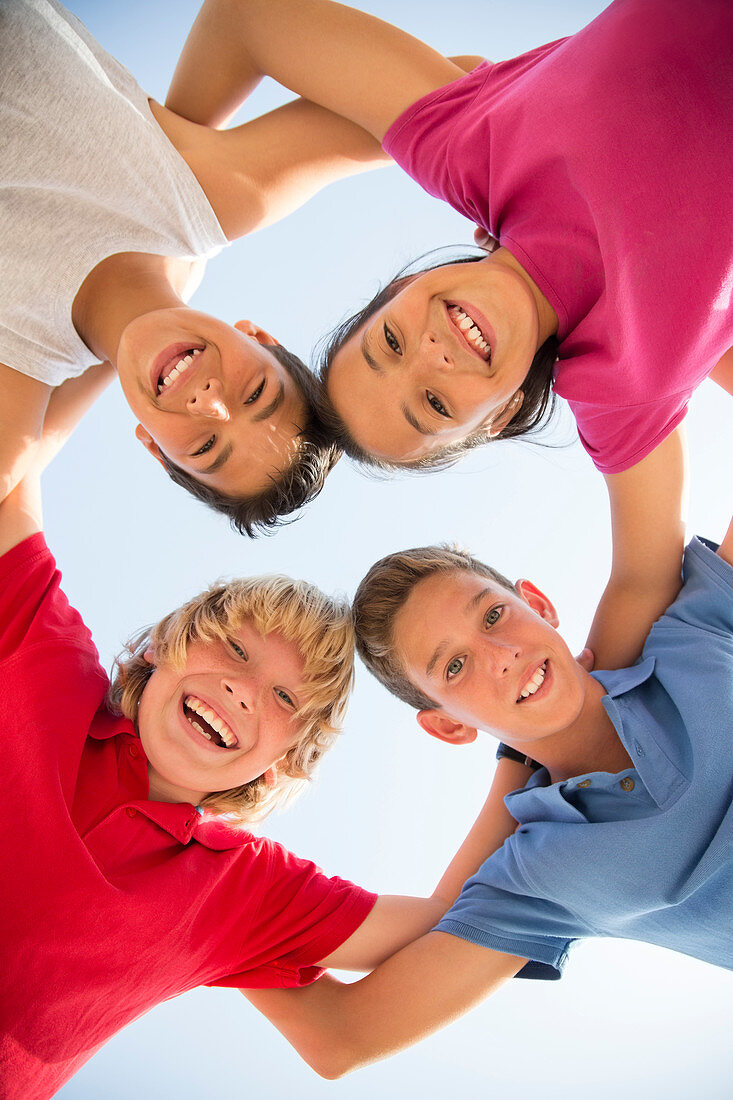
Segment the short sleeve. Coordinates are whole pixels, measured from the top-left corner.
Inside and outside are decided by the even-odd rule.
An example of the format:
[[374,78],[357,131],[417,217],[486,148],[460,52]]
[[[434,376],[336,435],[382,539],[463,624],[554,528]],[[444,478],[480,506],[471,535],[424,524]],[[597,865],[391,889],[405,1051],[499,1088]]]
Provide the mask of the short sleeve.
[[733,567],[716,553],[715,545],[694,537],[686,548],[683,564],[683,586],[679,595],[652,631],[650,642],[667,628],[685,626],[698,629],[709,635],[717,635],[730,641],[733,647]]
[[61,575],[41,533],[37,533],[22,541],[0,558],[0,660],[4,660],[21,649],[52,638],[76,636],[95,652],[90,634],[78,613],[69,604],[60,587]]
[[471,186],[466,186],[464,152],[455,145],[457,138],[464,137],[464,125],[474,127],[476,122],[464,117],[473,112],[477,96],[485,85],[492,64],[485,60],[475,69],[450,84],[432,91],[412,105],[397,118],[384,136],[383,148],[428,194],[447,202],[466,217],[481,224],[485,223],[484,194],[475,202]]
[[518,976],[530,978],[559,978],[567,961],[569,951],[574,940],[593,933],[568,909],[541,896],[522,871],[511,841],[488,859],[476,875],[466,883],[458,900],[437,926],[439,930],[499,952],[515,955],[530,960]]
[[246,928],[246,937],[241,949],[248,961],[240,970],[207,982],[206,984],[247,988],[294,987],[309,984],[324,972],[317,964],[350,937],[366,918],[378,897],[341,878],[327,876],[312,862],[299,858],[275,842],[263,839],[263,855],[267,856],[268,867],[258,883],[259,902],[256,915]]
[[[686,414],[690,395],[686,392],[652,402],[627,406],[598,405],[569,399],[569,405],[575,417],[581,442],[597,469],[604,474],[620,473],[634,466],[653,451],[682,421]],[[562,389],[559,385],[556,390],[562,395]]]

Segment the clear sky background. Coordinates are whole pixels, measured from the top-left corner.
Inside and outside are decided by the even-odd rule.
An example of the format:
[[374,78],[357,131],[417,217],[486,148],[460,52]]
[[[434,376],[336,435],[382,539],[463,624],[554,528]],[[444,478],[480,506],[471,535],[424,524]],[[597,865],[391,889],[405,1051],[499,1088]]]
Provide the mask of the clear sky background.
[[[173,485],[133,438],[134,421],[116,385],[94,409],[44,478],[46,531],[64,574],[66,591],[88,621],[107,666],[131,632],[159,617],[220,576],[284,571],[350,595],[371,563],[390,550],[442,540],[456,540],[512,577],[530,576],[555,599],[569,644],[580,649],[609,568],[610,538],[605,486],[578,444],[571,415],[562,409],[545,447],[521,443],[493,444],[444,473],[385,481],[369,480],[342,461],[320,498],[301,520],[270,538],[248,542]],[[521,1100],[579,1092],[597,1099],[720,1100],[731,1095],[733,986],[729,972],[660,949],[615,941],[589,943],[576,950],[560,983],[514,982],[467,1018],[406,1054],[334,1084],[318,1079],[236,991],[202,989],[161,1006],[116,1037],[61,1092],[65,1100],[236,1095],[304,1100],[418,1096],[427,1100],[466,1091]],[[487,736],[461,749],[438,743],[417,729],[412,711],[393,699],[361,667],[345,733],[307,794],[291,809],[267,822],[264,831],[326,869],[382,893],[429,893],[484,800],[493,770],[494,745]],[[395,167],[331,187],[286,221],[238,244],[213,261],[192,304],[228,320],[253,319],[306,359],[315,342],[404,262],[436,246],[470,242],[471,226],[446,206],[430,198]],[[603,8],[597,0],[452,0],[374,0],[359,6],[396,22],[442,51],[505,58],[578,30]],[[163,99],[182,43],[197,11],[196,0],[71,0],[72,10],[155,98]],[[695,397],[688,421],[692,460],[691,530],[719,538],[731,516],[731,400],[708,382]],[[266,111],[284,98],[272,84],[257,91],[243,117]]]

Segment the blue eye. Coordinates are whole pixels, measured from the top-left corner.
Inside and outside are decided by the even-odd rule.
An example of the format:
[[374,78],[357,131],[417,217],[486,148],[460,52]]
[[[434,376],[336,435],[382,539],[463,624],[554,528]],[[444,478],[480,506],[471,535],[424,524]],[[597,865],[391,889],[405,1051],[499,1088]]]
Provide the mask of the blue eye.
[[294,702],[287,692],[282,689],[276,688],[275,691],[277,696],[293,709],[297,709]]
[[238,657],[245,661],[249,660],[245,651],[241,646],[234,642],[230,640],[229,644],[231,648]]
[[484,622],[487,627],[495,625],[495,623],[499,621],[503,612],[503,605],[500,605],[489,610],[485,617]]
[[446,669],[446,679],[450,680],[460,673],[464,665],[464,659],[456,657],[450,661]]
[[193,453],[192,457],[196,457],[205,454],[211,450],[214,445],[216,441],[216,436],[212,435],[203,445],[203,446]]
[[399,355],[402,354],[399,342],[390,328],[385,323],[383,327],[384,336],[388,347],[394,352]]

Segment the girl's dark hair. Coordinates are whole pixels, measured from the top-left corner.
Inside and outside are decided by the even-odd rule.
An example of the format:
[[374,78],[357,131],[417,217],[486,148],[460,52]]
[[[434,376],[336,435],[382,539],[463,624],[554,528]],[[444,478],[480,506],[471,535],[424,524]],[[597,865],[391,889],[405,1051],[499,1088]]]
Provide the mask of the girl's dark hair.
[[[415,271],[403,269],[359,311],[343,322],[325,338],[318,372],[321,384],[319,396],[319,417],[337,447],[362,465],[384,470],[437,469],[451,465],[464,453],[488,442],[485,430],[477,430],[463,439],[446,445],[416,460],[405,462],[371,455],[354,440],[341,416],[336,411],[327,393],[328,377],[335,357],[347,342],[385,305],[394,298],[413,277],[449,264],[477,262],[485,258],[485,254],[459,257],[426,265]],[[537,430],[549,422],[555,407],[556,396],[552,388],[553,375],[559,344],[553,335],[537,350],[522,386],[524,401],[510,423],[492,439],[506,439],[524,435]]]
[[172,480],[208,506],[228,516],[232,525],[239,533],[254,537],[261,533],[270,533],[278,526],[290,521],[283,519],[317,497],[323,487],[326,478],[342,453],[321,420],[318,409],[320,403],[319,384],[311,372],[299,358],[280,345],[263,345],[287,370],[304,400],[306,408],[306,420],[300,433],[298,451],[290,466],[271,478],[271,484],[259,494],[251,497],[230,497],[202,483],[187,471],[173,463],[164,453],[160,452],[164,466]]

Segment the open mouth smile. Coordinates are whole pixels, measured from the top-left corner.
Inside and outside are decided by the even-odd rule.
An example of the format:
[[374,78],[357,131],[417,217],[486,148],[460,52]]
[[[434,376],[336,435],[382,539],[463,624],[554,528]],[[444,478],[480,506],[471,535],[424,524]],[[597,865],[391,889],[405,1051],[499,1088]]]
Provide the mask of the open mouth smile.
[[205,345],[186,346],[180,343],[166,349],[156,361],[153,368],[153,382],[155,390],[158,396],[162,394],[186,373],[204,349]]
[[204,739],[212,745],[227,750],[237,749],[240,745],[236,736],[226,723],[209,705],[193,695],[186,695],[182,701],[183,713],[190,726]]
[[485,362],[490,363],[492,358],[492,348],[486,333],[482,329],[473,316],[465,311],[461,306],[454,304],[448,304],[446,308],[451,322],[471,351],[480,356]]
[[548,659],[544,659],[546,660],[536,669],[531,677],[525,684],[519,696],[516,700],[516,703],[520,704],[531,698],[543,689],[545,682],[545,678],[548,667]]

